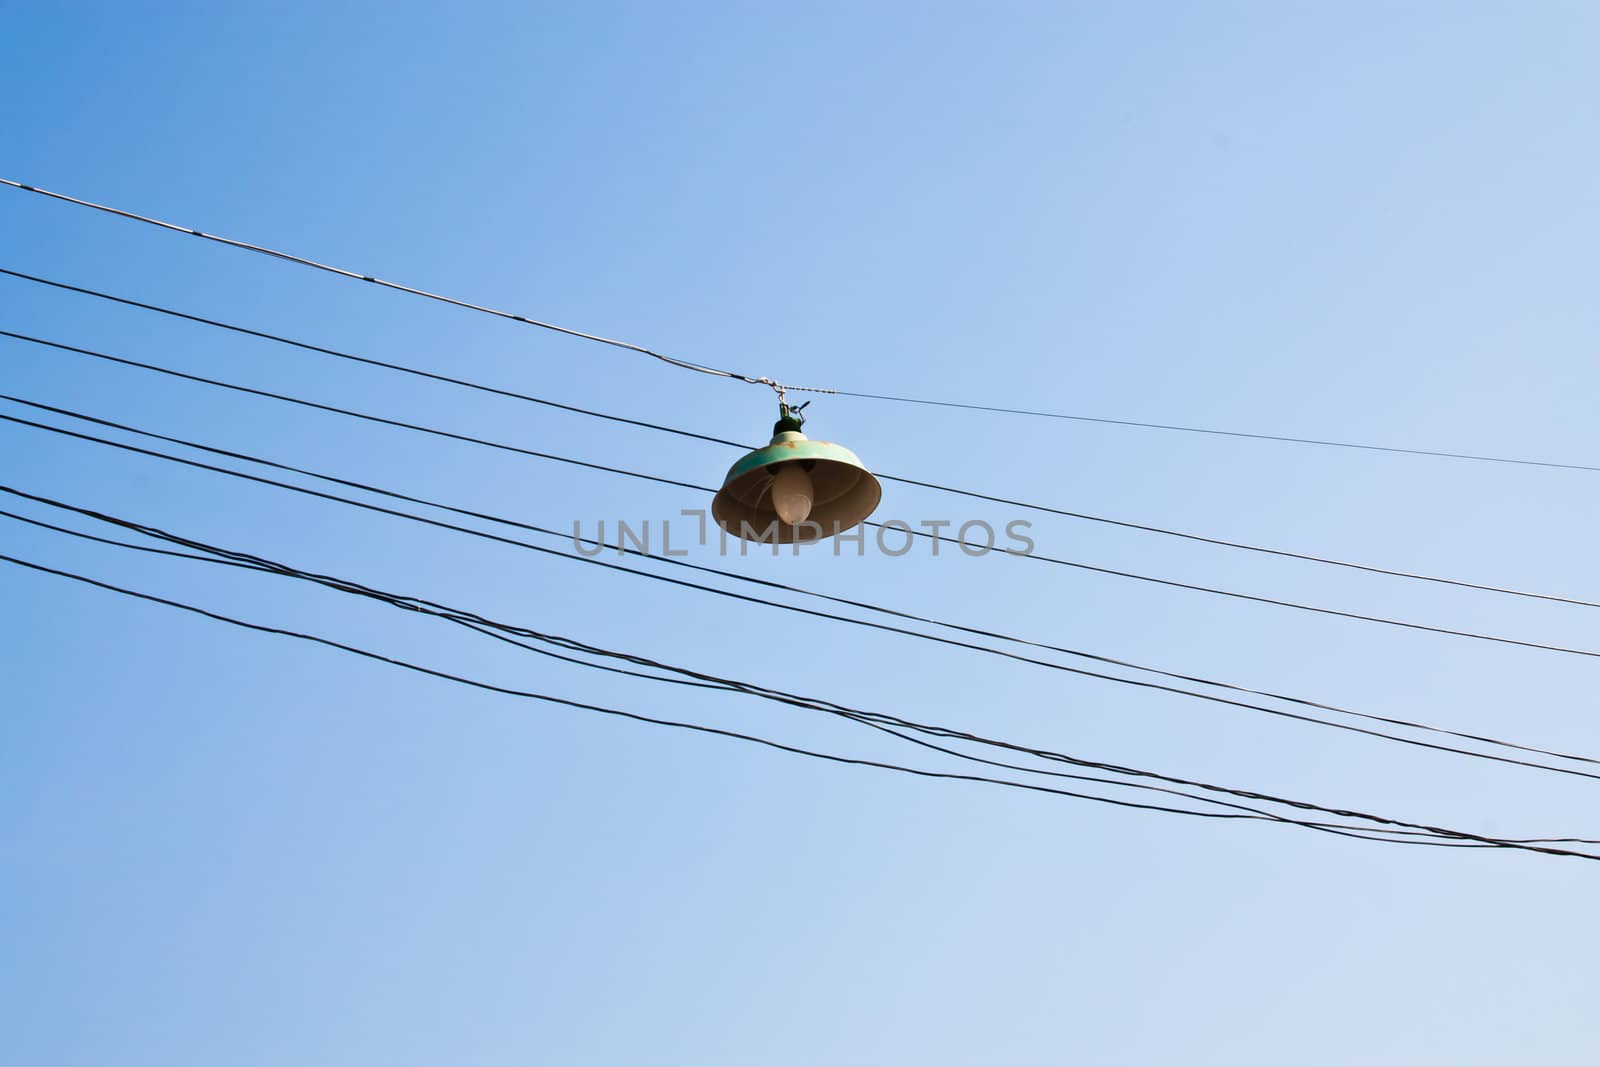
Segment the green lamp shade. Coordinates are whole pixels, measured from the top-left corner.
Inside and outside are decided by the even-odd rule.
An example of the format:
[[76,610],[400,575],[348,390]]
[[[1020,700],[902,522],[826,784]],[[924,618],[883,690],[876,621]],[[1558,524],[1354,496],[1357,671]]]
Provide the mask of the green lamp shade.
[[[729,534],[757,543],[808,543],[843,532],[859,524],[875,510],[881,498],[881,486],[852,451],[834,443],[808,440],[801,432],[789,430],[776,433],[769,445],[747,454],[731,467],[719,492],[715,495],[712,511],[717,524]],[[798,462],[809,477],[814,491],[809,516],[802,522],[792,524],[782,521],[772,502],[772,484],[781,466]]]

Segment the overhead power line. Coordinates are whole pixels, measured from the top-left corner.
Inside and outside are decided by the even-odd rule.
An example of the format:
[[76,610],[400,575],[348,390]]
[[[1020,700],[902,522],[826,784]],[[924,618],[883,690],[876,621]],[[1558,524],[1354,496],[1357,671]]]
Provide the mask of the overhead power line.
[[348,361],[545,407],[740,449],[749,448],[739,442],[561,403],[529,394],[362,355],[347,352],[161,306],[0,267],[0,274],[18,279],[84,295],[271,342]]
[[[298,639],[443,680],[495,693],[633,720],[638,722],[733,738],[796,754],[833,762],[889,770],[927,778],[981,782],[1125,807],[1213,818],[1258,818],[1252,815],[1193,811],[1069,791],[1033,783],[1009,781],[981,776],[936,771],[808,750],[757,736],[696,723],[663,719],[546,694],[506,687],[435,669],[312,634],[249,622],[176,600],[156,596],[7,555],[0,555],[0,561],[37,572],[71,580],[124,596],[170,607],[245,629]],[[1600,856],[1531,844],[1485,839],[1483,843],[1498,847],[1600,860]],[[1478,840],[1474,835],[1459,834],[1463,840]]]
[[[655,682],[730,692],[841,717],[910,743],[967,761],[1008,769],[1123,788],[1153,791],[1347,836],[1367,837],[1371,833],[1425,834],[1425,831],[1395,830],[1300,820],[1218,798],[1133,780],[1085,775],[993,760],[910,736],[900,728],[935,737],[955,739],[1036,757],[1046,761],[1171,782],[1169,777],[932,725],[725,678],[496,621],[423,598],[384,592],[347,579],[318,574],[250,554],[222,548],[81,508],[64,505],[74,512],[165,542],[196,549],[190,553],[109,538],[1,510],[0,516],[80,539],[143,553],[245,569],[305,581],[408,611],[429,615],[523,650],[579,666]],[[671,674],[649,673],[563,654],[540,644],[633,664]],[[1524,843],[1571,843],[1600,844],[1600,840],[1569,838],[1499,838]],[[1257,794],[1206,784],[1215,793],[1256,798]],[[1302,810],[1325,810],[1308,804]]]
[[[104,292],[0,267],[0,275],[68,291],[352,362],[602,420],[746,451],[751,445],[706,434],[553,401],[546,398],[343,351]],[[1078,520],[1217,546],[1375,574],[1524,598],[1587,607],[1600,607],[1600,602],[1416,572],[1265,546],[1100,515],[877,471],[876,476],[881,480]]]
[[[97,535],[0,509],[0,517],[88,541],[143,553],[226,566],[302,580],[377,601],[399,609],[431,615],[524,650],[583,667],[657,682],[739,693],[794,706],[836,714],[904,740],[966,760],[1023,771],[1128,788],[1152,790],[1243,810],[1257,811],[1209,797],[1124,780],[1072,774],[992,761],[968,753],[916,740],[883,725],[892,722],[940,737],[956,737],[998,747],[1027,751],[1016,745],[960,732],[856,710],[844,706],[662,664],[637,655],[621,653],[503,623],[422,598],[386,593],[345,579],[316,574],[250,554],[220,548],[163,531],[69,505],[56,504],[74,512],[169,543],[195,547],[193,552],[166,549]],[[525,638],[587,654],[598,655],[674,672],[672,676],[627,669],[563,654],[529,643]],[[1540,838],[1514,840],[1600,844],[1600,840]],[[1083,764],[1072,757],[1058,756],[1062,761]],[[1307,823],[1320,829],[1331,824]]]
[[[245,394],[281,401],[312,409],[521,455],[706,493],[714,493],[711,487],[553,454],[406,421],[398,420],[170,369],[158,365],[0,329],[0,336]],[[1337,617],[1459,637],[1579,655],[1600,656],[1598,652],[1377,616],[1105,567],[1034,552],[1019,558],[1166,587]],[[897,526],[898,531],[946,543],[951,539],[932,532]],[[29,403],[18,398],[0,395],[0,399]],[[48,408],[59,413],[76,415],[68,410]],[[874,528],[882,524],[867,522]]]
[[[966,761],[1027,773],[1161,793],[1259,815],[1264,818],[1339,835],[1394,843],[1473,847],[1493,847],[1460,840],[1392,840],[1388,835],[1432,837],[1430,830],[1400,829],[1390,820],[1253,791],[1215,785],[1005,741],[739,681],[494,620],[424,598],[385,592],[350,580],[310,572],[258,556],[220,547],[66,504],[66,509],[152,538],[197,550],[188,553],[106,538],[2,511],[0,515],[78,538],[131,550],[253,570],[308,582],[377,601],[410,612],[421,612],[526,651],[588,668],[664,683],[726,691],[841,717],[909,743]],[[963,741],[1087,769],[1100,770],[1146,781],[1090,776],[994,760],[911,736],[901,729],[933,737]],[[1218,794],[1283,805],[1298,810],[1362,817],[1384,824],[1379,828],[1298,819],[1220,799]],[[622,661],[670,674],[647,673],[566,655],[527,642],[524,638],[585,654]],[[1574,837],[1512,838],[1497,836],[1495,842],[1566,844],[1600,844],[1600,840]],[[1210,791],[1204,795],[1149,783],[1153,781],[1176,783]]]
[[[1273,814],[1235,814],[1179,809],[991,777],[949,773],[824,754],[702,724],[658,719],[567,699],[487,683],[416,664],[315,635],[252,623],[182,602],[128,589],[71,572],[0,554],[1,561],[145,601],[156,603],[255,631],[293,637],[460,684],[514,696],[630,718],[655,724],[723,735],[767,745],[803,755],[911,773],[927,777],[984,782],[1132,808],[1215,818],[1262,818],[1320,829],[1326,826]],[[1323,813],[1364,820],[1402,831],[1415,831],[1465,843],[1596,860],[1600,855],[1533,842],[1556,839],[1516,839],[1498,838],[1362,812],[1173,778],[1151,772],[1086,761],[1043,750],[1024,750],[1074,763],[1115,769],[1122,773],[1153,778]],[[410,607],[418,600],[384,593],[393,606]],[[912,727],[924,725],[881,714],[874,717]],[[821,702],[811,710],[842,706]],[[377,592],[357,586],[348,591]],[[295,578],[292,567],[280,572]],[[696,677],[724,681],[705,674]],[[761,695],[759,688],[748,695]]]
[[[1442,752],[1587,778],[1600,778],[1592,772],[1433,742],[1162,683],[1123,677],[890,624],[811,609],[779,599],[759,597],[625,566],[602,559],[567,553],[522,540],[302,486],[0,413],[0,420],[285,490],[498,543],[775,609],[903,635],[1119,684],[1169,693]],[[28,401],[21,403],[127,432],[340,485],[394,499],[566,540],[566,534],[519,521],[442,503],[245,454],[183,440]],[[1472,735],[1412,721],[1375,715],[1293,698],[1276,698],[1367,720],[1479,741],[1490,745],[1593,764],[1596,760]],[[1268,694],[1063,648],[1021,642],[1100,662],[1256,695]],[[919,617],[751,577],[752,584],[791,591],[919,621]],[[737,579],[743,577],[669,557],[658,557],[630,550],[626,554]],[[45,499],[4,486],[0,491],[41,501]],[[986,632],[934,621],[938,625],[980,634]],[[586,544],[625,550],[593,539],[583,539]]]
[[104,205],[1,177],[0,184],[62,202],[282,260],[362,282],[644,355],[675,367],[771,388],[822,393],[874,400],[1151,429],[1296,444],[1478,462],[1596,472],[1600,465],[1593,465],[1497,456],[1459,451],[1420,449],[1299,436],[1217,429],[1176,424],[976,404],[827,388],[785,385],[767,376],[755,376],[678,359],[639,345],[564,326],[386,280],[256,244],[228,238],[123,209]]
[[[619,544],[616,549],[623,554],[677,566],[781,593],[799,594],[822,601],[865,610],[887,617],[934,626],[962,634],[1002,641],[1024,647],[1056,652],[1086,661],[1123,668],[1176,681],[1186,682],[1353,717],[1361,720],[1433,733],[1506,749],[1593,765],[1600,764],[1600,759],[1543,748],[1401,718],[1382,715],[1194,675],[1167,670],[1112,657],[930,617],[745,574],[723,571],[675,557],[656,557]],[[235,458],[379,495],[566,540],[566,535],[540,526],[460,508],[255,457],[187,442],[131,428],[129,432]],[[520,541],[414,515],[371,506],[339,496],[327,494],[175,457],[160,452],[125,446],[96,437],[60,431],[72,436],[199,468],[303,492],[326,499],[504,543],[583,562],[591,560]],[[701,584],[677,582],[694,589],[762,605],[942,643],[1017,660],[1037,666],[1075,671],[1057,664],[964,641],[949,642],[941,637],[895,626],[886,626],[831,613],[820,613],[775,601],[745,596]],[[1,484],[0,492],[52,507],[76,512],[103,522],[122,523],[115,518],[75,507],[64,502]],[[1513,760],[1518,765],[1595,777],[1585,772]],[[1250,703],[1224,702],[1240,707],[1279,715],[1277,710]],[[1290,713],[1288,717],[1314,724],[1344,727],[1315,717],[1303,717]],[[602,562],[602,566],[616,568],[627,574],[650,578],[658,576]],[[614,547],[600,540],[585,538],[583,543],[608,550]],[[1173,688],[1169,692],[1204,699],[1210,698],[1188,690]],[[1101,680],[1124,681],[1116,676],[1090,672],[1088,676]],[[1469,755],[1481,754],[1446,746],[1443,751]],[[1384,733],[1372,735],[1391,740],[1403,740]],[[139,526],[142,532],[151,528]]]
[[193,383],[277,401],[371,423],[388,426],[516,454],[644,480],[698,492],[715,492],[706,486],[522,447],[415,423],[389,418],[335,405],[326,404],[282,393],[256,388],[180,371],[147,362],[0,329],[0,336],[40,346],[84,356],[123,366],[152,372]]

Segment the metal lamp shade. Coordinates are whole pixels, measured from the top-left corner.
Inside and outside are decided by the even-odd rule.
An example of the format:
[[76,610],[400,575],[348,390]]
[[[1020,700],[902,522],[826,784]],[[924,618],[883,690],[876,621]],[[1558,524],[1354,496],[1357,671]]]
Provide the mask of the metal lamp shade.
[[[837,444],[810,440],[798,431],[777,432],[768,446],[747,454],[731,467],[719,492],[715,495],[712,512],[719,526],[729,534],[759,543],[808,543],[843,532],[859,524],[875,510],[881,498],[881,486],[852,451]],[[794,525],[783,522],[772,505],[771,487],[780,465],[793,462],[803,463],[815,489],[811,513],[805,521]]]

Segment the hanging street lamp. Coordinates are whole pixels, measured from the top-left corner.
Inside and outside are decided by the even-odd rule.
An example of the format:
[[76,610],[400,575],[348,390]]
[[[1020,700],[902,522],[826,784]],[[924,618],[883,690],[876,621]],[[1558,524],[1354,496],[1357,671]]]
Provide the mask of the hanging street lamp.
[[808,543],[836,535],[861,523],[876,509],[881,497],[881,485],[853,452],[835,443],[809,440],[802,432],[804,404],[792,407],[780,398],[780,415],[770,444],[745,455],[730,468],[711,510],[720,528],[741,539],[766,544]]

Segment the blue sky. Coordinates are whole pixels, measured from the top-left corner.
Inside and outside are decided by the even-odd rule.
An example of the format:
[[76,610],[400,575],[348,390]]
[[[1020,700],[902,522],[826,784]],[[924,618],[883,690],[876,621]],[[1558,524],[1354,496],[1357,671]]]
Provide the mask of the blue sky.
[[[1586,5],[881,5],[563,5],[7,6],[0,42],[0,174],[755,374],[831,387],[1388,444],[1597,463],[1594,268],[1598,18]],[[475,692],[9,568],[2,572],[6,714],[0,720],[0,1059],[49,1064],[1582,1063],[1590,1059],[1595,872],[1581,862],[1468,850],[1390,848],[1281,828],[1140,813],[960,783],[911,780]],[[1404,748],[669,588],[5,425],[0,432],[5,482],[224,544],[710,672],[1139,766],[1497,834],[1598,834],[1588,784]],[[1309,553],[1594,598],[1595,475],[1321,449],[820,397],[809,428],[892,473]],[[715,558],[699,561],[863,600],[1343,705],[1582,752],[1600,752],[1590,661],[1228,601],[999,556]],[[774,417],[768,392],[0,189],[0,265],[642,420],[753,442]],[[0,340],[5,392],[549,526],[670,516],[707,502],[692,493],[409,435]],[[0,328],[695,483],[717,481],[729,450],[422,383],[0,277]],[[791,709],[582,671],[290,582],[87,545],[6,521],[6,553],[512,685],[869,756],[906,753]],[[1038,551],[1094,564],[1440,625],[1594,648],[1584,609],[1518,602],[1032,515]],[[1019,512],[890,484],[880,518],[1009,521]]]

